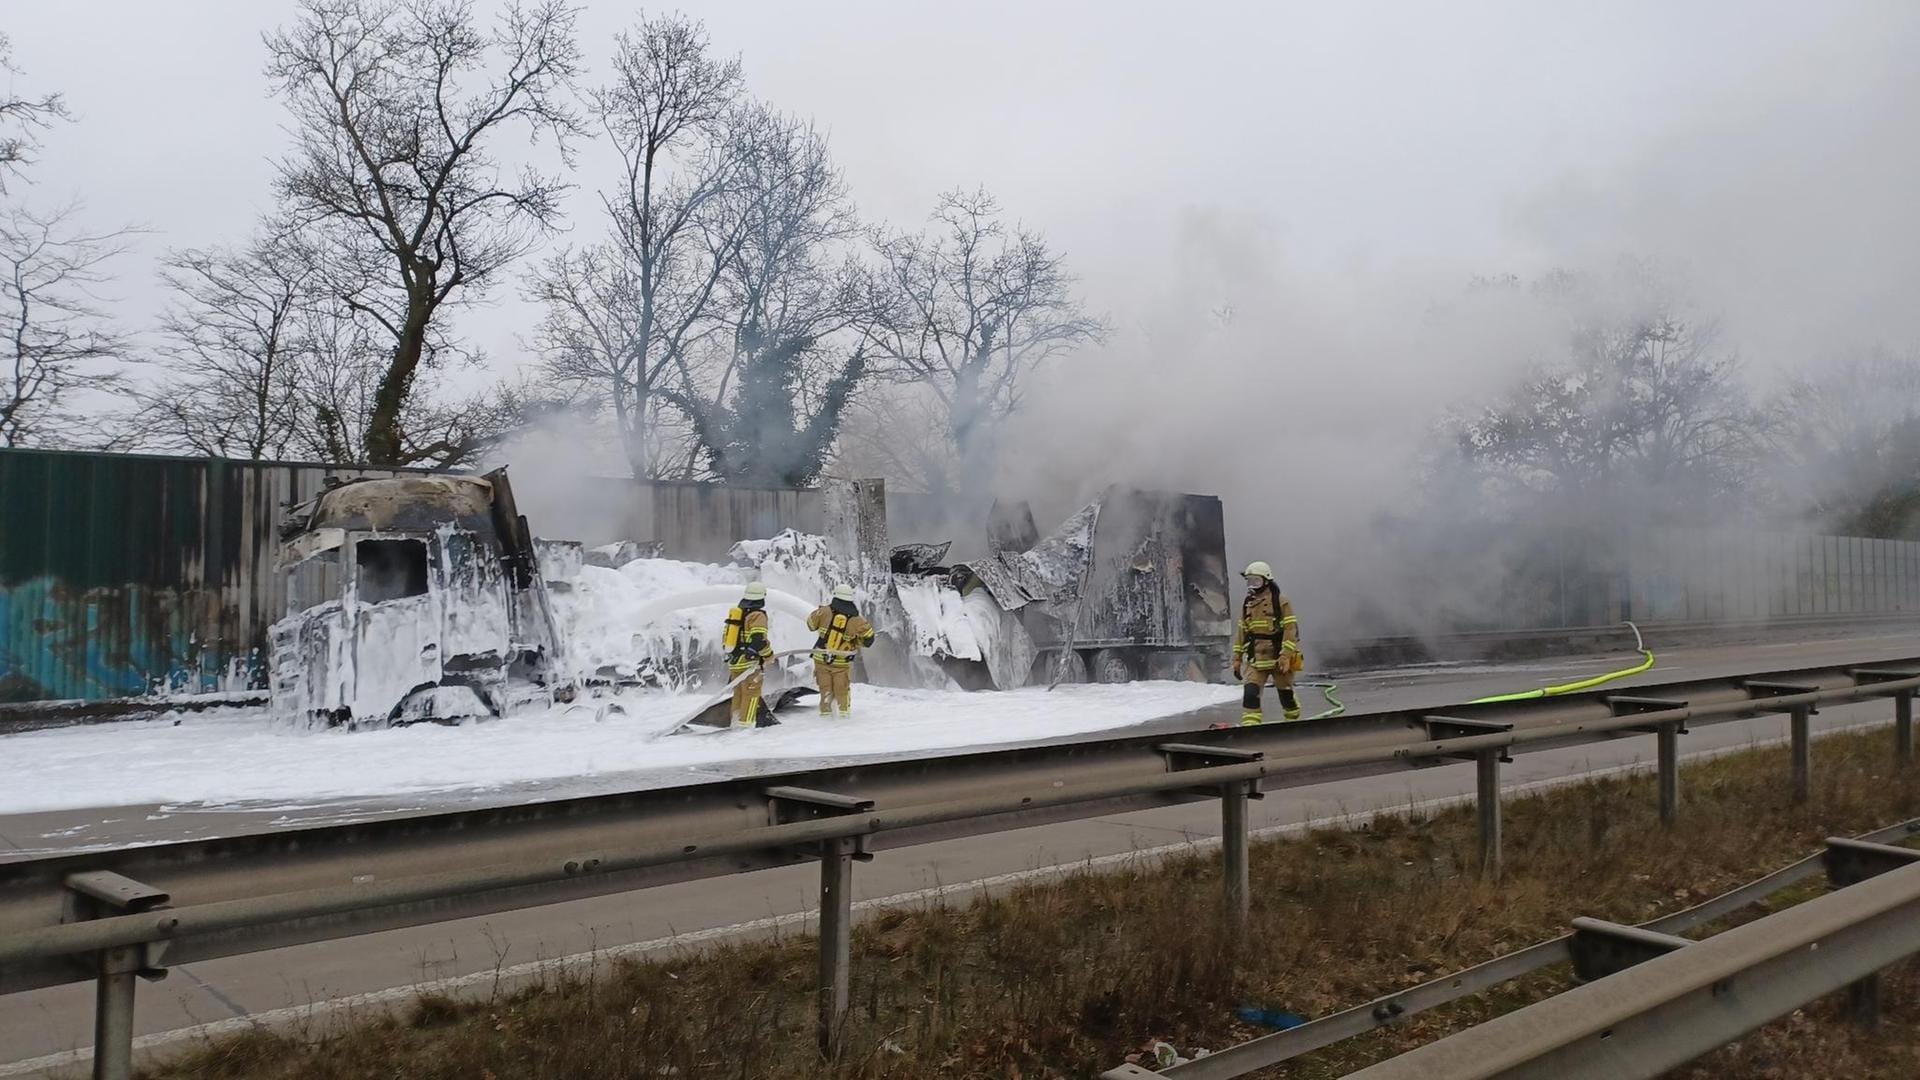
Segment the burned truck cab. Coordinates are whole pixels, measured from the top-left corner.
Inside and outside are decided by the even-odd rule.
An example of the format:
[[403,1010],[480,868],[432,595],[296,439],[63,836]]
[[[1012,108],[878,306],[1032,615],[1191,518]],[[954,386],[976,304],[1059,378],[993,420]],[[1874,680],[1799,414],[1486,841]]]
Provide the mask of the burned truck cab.
[[283,531],[278,565],[286,600],[284,617],[271,629],[271,700],[276,717],[309,724],[360,726],[505,715],[567,696],[566,680],[558,668],[557,633],[533,542],[502,470],[485,476],[431,474],[347,481],[294,508]]

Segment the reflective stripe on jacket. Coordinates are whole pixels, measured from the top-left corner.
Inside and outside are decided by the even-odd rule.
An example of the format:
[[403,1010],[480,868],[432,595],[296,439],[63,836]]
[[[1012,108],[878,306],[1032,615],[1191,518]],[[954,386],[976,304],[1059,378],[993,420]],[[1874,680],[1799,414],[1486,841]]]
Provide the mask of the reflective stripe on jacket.
[[1234,641],[1234,656],[1250,658],[1257,670],[1272,670],[1283,652],[1298,652],[1298,625],[1289,600],[1269,581],[1260,588],[1249,592],[1244,601],[1241,618],[1237,626]]
[[832,605],[824,605],[812,611],[807,620],[807,628],[817,633],[814,658],[818,662],[836,666],[850,665],[852,657],[830,655],[836,653],[849,653],[873,644],[876,635],[872,624],[856,611],[837,609]]

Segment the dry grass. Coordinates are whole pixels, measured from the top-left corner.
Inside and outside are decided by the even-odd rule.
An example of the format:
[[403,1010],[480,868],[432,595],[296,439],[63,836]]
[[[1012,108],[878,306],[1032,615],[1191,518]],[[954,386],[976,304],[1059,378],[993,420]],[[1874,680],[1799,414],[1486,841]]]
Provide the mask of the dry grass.
[[[320,1031],[254,1034],[210,1043],[144,1075],[157,1078],[512,1078],[1088,1077],[1154,1038],[1215,1049],[1261,1033],[1232,1016],[1244,1004],[1318,1016],[1558,934],[1576,914],[1633,923],[1695,902],[1814,850],[1825,835],[1860,831],[1920,814],[1920,785],[1892,767],[1884,732],[1827,738],[1816,745],[1816,797],[1805,809],[1788,804],[1783,751],[1750,751],[1687,769],[1681,829],[1659,828],[1649,778],[1604,778],[1507,803],[1505,880],[1490,885],[1474,873],[1474,826],[1470,807],[1415,820],[1384,817],[1355,832],[1325,831],[1255,846],[1252,925],[1245,945],[1234,943],[1218,918],[1218,860],[1199,856],[1023,887],[958,908],[882,912],[856,928],[853,1006],[841,1061],[823,1061],[813,1047],[810,939],[724,946],[666,960],[626,963],[474,1002],[427,995],[403,1013],[361,1018]],[[1858,1039],[1821,1006],[1781,1023],[1849,1048],[1810,1053],[1768,1028],[1698,1067],[1697,1076],[1828,1076],[1833,1060],[1847,1060],[1846,1076],[1915,1076],[1913,1008],[1919,981],[1909,970],[1888,983],[1889,1021],[1878,1039]],[[1553,970],[1297,1061],[1271,1075],[1330,1078],[1531,1000],[1565,983]]]

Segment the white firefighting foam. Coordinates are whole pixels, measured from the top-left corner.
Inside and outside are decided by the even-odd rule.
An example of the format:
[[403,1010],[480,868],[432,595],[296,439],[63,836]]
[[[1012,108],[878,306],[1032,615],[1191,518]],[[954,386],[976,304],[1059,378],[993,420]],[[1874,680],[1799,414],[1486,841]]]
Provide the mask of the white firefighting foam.
[[540,799],[597,791],[666,786],[819,762],[930,753],[1110,730],[1230,701],[1239,689],[1215,683],[1144,682],[968,693],[855,685],[852,718],[821,718],[808,707],[782,715],[780,727],[654,739],[647,737],[697,703],[702,695],[634,690],[609,699],[622,707],[605,713],[585,704],[505,719],[355,731],[301,728],[273,722],[262,709],[58,728],[1,736],[11,781],[0,787],[0,815],[92,807],[160,804],[237,807],[405,797],[476,798],[508,788]]

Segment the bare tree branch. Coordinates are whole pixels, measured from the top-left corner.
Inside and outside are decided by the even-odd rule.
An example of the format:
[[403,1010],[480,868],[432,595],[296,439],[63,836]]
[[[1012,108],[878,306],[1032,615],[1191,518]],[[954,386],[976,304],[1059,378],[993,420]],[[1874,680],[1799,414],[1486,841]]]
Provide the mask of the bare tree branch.
[[66,409],[77,392],[119,392],[121,379],[112,362],[128,357],[127,340],[109,325],[97,288],[110,279],[106,265],[127,251],[134,230],[87,232],[74,223],[80,207],[72,205],[45,215],[17,207],[0,213],[0,446],[65,442],[64,430],[78,421]]
[[159,276],[174,297],[159,322],[164,377],[156,387],[139,395],[140,411],[134,421],[151,444],[213,456],[261,459],[286,457],[297,440],[302,415],[299,376],[311,353],[307,336],[319,322],[312,307],[328,302],[317,294],[316,255],[298,238],[264,229],[242,249],[183,249],[167,253]]
[[1104,320],[1086,313],[1072,293],[1073,280],[1063,261],[1036,232],[1001,224],[999,204],[986,191],[943,193],[932,215],[932,235],[876,230],[871,241],[884,266],[886,297],[870,334],[878,369],[892,379],[922,383],[944,404],[944,423],[954,461],[952,469],[938,470],[944,484],[956,482],[976,495],[990,484],[996,461],[997,427],[1018,408],[1025,385],[1037,367],[1103,338],[1108,330]]
[[643,20],[632,32],[616,35],[612,80],[592,95],[594,113],[623,161],[619,185],[601,195],[613,228],[608,242],[553,257],[536,274],[528,293],[548,310],[534,342],[555,378],[583,388],[612,411],[633,475],[646,477],[683,464],[658,462],[660,413],[667,378],[686,368],[686,353],[714,331],[709,316],[730,238],[716,237],[708,218],[714,203],[731,191],[739,163],[727,131],[741,88],[740,62],[711,57],[705,29],[697,22],[675,14]]
[[1920,538],[1920,351],[1899,352],[1877,347],[1821,360],[1787,386],[1770,405],[1767,430],[1771,448],[1784,465],[1783,495],[1792,511],[1812,518],[1818,527],[1850,535],[1910,539]]
[[391,338],[364,429],[353,436],[371,462],[399,465],[409,459],[404,419],[418,373],[433,355],[449,351],[438,314],[444,305],[480,298],[499,271],[526,253],[541,234],[557,225],[564,181],[529,168],[509,177],[490,149],[514,129],[555,138],[564,159],[581,123],[566,99],[581,62],[574,38],[577,11],[560,0],[510,5],[491,35],[477,27],[470,4],[456,0],[303,0],[294,26],[267,36],[268,72],[292,114],[295,150],[279,164],[279,191],[300,229],[318,229],[325,238],[323,269],[332,295]]
[[[38,148],[37,133],[49,127],[53,122],[71,118],[60,93],[48,93],[35,97],[20,97],[10,92],[0,95],[0,194],[5,194],[8,175],[16,175],[33,162],[33,153]],[[11,41],[4,32],[0,32],[0,73],[19,73],[11,61]]]
[[1699,508],[1737,497],[1753,480],[1761,418],[1748,403],[1736,357],[1720,348],[1715,325],[1689,321],[1661,303],[1649,309],[1574,323],[1565,357],[1537,365],[1512,391],[1480,412],[1452,423],[1452,437],[1462,457],[1484,472],[1489,481],[1510,491],[1547,494],[1600,514],[1638,500],[1647,509],[1678,507]]

